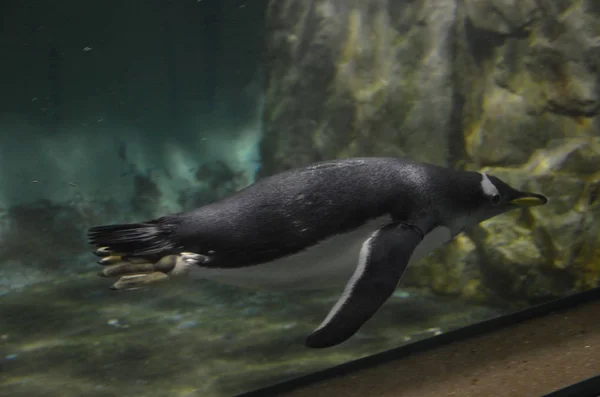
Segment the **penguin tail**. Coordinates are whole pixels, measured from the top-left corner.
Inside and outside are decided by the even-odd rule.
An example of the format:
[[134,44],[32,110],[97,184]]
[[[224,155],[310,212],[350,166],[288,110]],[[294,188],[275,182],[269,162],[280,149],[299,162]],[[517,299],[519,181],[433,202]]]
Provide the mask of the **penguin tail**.
[[133,256],[138,256],[165,255],[171,253],[177,248],[177,244],[172,238],[172,232],[168,226],[155,221],[150,222],[125,224],[106,225],[91,227],[88,232],[89,243],[95,245],[98,249],[99,253],[104,252],[119,253],[120,255]]

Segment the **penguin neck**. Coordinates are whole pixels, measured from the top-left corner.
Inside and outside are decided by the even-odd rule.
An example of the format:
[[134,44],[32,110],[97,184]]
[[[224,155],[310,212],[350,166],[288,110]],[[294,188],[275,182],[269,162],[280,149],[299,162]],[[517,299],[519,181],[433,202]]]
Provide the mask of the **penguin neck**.
[[477,209],[480,205],[482,192],[481,188],[482,174],[478,172],[472,171],[450,170],[446,169],[447,172],[436,173],[434,184],[436,188],[440,210],[438,214],[440,218],[439,223],[449,228],[454,236],[458,234],[468,227],[476,225],[480,222],[477,215]]

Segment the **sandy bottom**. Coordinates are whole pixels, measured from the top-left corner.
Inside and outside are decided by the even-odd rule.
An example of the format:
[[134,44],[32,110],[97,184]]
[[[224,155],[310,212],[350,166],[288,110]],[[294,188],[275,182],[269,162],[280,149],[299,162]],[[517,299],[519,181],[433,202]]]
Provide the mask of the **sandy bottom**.
[[600,374],[600,301],[594,301],[566,311],[561,311],[495,331],[489,334],[444,346],[316,384],[281,395],[287,397],[326,397],[333,396],[356,397],[372,396],[385,397],[449,397],[453,396],[470,397],[492,396],[497,397],[536,397],[544,395]]
[[320,293],[267,294],[231,288],[208,282],[171,281],[146,289],[124,292],[107,290],[111,282],[91,273],[55,282],[43,283],[4,293],[0,298],[0,395],[16,397],[61,396],[134,396],[159,397],[200,396],[205,397],[230,396],[388,349],[412,341],[502,314],[497,310],[469,305],[447,298],[436,297],[419,290],[399,290],[369,324],[347,343],[331,349],[313,350],[304,347],[304,339],[320,322],[337,299],[337,295]]

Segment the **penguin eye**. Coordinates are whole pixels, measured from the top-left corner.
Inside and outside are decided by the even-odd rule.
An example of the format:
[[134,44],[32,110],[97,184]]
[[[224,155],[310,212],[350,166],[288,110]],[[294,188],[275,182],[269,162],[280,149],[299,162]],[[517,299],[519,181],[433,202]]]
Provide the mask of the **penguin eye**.
[[494,205],[495,205],[499,204],[501,200],[501,196],[498,194],[493,194],[490,198],[490,202]]

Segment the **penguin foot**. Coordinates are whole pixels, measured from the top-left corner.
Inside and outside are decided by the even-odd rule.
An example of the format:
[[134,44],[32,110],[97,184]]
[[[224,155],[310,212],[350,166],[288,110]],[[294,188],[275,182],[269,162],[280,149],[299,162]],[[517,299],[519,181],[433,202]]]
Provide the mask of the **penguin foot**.
[[112,265],[118,263],[123,262],[124,258],[118,255],[111,255],[103,258],[97,261],[98,264],[105,266]]
[[122,262],[122,263],[111,265],[106,267],[101,271],[99,273],[100,276],[105,277],[112,277],[130,274],[142,274],[154,272],[154,264],[150,263],[151,262],[137,264],[131,263]]
[[109,248],[107,247],[100,247],[94,251],[94,254],[97,256],[102,257],[100,258],[105,257],[111,255],[111,252]]
[[200,265],[208,263],[210,260],[210,258],[204,255],[198,254],[191,252],[183,252],[180,254],[181,258],[186,264],[190,266],[195,265]]
[[169,277],[167,274],[160,272],[152,272],[154,273],[144,274],[127,275],[123,276],[115,283],[109,289],[118,290],[129,290],[136,289],[148,284],[163,280]]
[[146,259],[140,258],[130,258],[117,256],[109,256],[102,259],[112,258],[109,260],[102,260],[98,263],[107,266],[98,273],[103,277],[119,277],[119,280],[110,287],[115,290],[134,289],[168,278],[176,269],[182,260],[180,255],[167,255],[154,263]]

